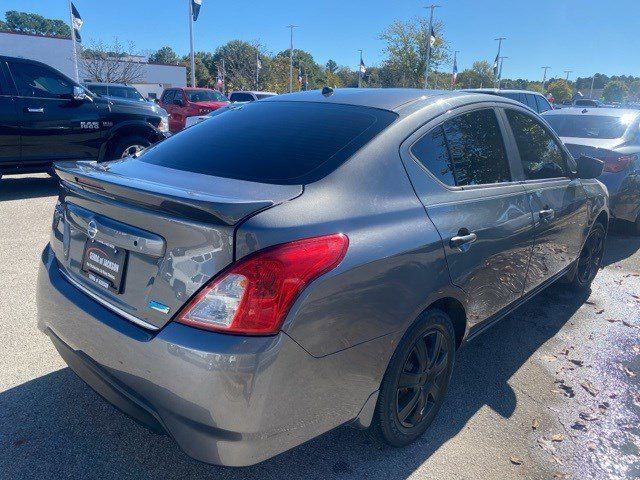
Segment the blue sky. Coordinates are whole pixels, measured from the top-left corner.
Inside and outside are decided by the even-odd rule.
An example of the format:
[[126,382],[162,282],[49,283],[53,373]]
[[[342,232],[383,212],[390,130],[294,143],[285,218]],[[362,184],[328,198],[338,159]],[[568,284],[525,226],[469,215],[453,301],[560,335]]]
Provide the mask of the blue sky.
[[[540,0],[533,2],[498,0],[441,0],[435,16],[445,23],[445,36],[454,50],[460,50],[458,64],[460,71],[481,58],[492,62],[498,45],[493,39],[498,36],[506,36],[502,54],[507,56],[502,77],[541,79],[541,65],[551,65],[550,76],[563,76],[566,69],[574,70],[570,77],[587,77],[594,73],[640,75],[640,28],[640,0],[610,0],[606,2],[591,0]],[[318,2],[299,0],[274,0],[262,2],[203,0],[201,15],[195,26],[195,50],[211,50],[231,39],[260,40],[273,53],[288,48],[289,36],[285,25],[292,23],[300,25],[295,35],[296,47],[310,51],[320,64],[332,58],[341,64],[357,68],[359,48],[363,49],[366,65],[380,64],[384,57],[382,42],[376,37],[393,19],[407,19],[428,13],[422,6],[430,2],[415,0],[325,0]],[[85,22],[81,33],[86,44],[97,38],[110,42],[116,36],[125,42],[133,41],[138,50],[148,51],[170,44],[180,55],[188,52],[187,0],[73,0]],[[2,0],[0,14],[13,9],[38,13],[53,18],[68,19],[67,0]]]

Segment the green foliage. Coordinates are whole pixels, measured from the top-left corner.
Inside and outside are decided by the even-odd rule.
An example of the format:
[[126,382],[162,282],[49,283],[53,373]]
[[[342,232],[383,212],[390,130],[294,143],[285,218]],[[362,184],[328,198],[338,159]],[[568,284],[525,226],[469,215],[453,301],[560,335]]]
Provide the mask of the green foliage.
[[632,100],[636,101],[640,101],[640,80],[634,80],[629,86],[629,98]]
[[325,66],[326,70],[330,73],[335,74],[339,67],[337,63],[334,60],[330,59],[326,64]]
[[461,88],[489,88],[493,86],[493,70],[489,62],[483,60],[474,62],[471,69],[466,69],[459,73],[457,85]]
[[33,34],[53,36],[57,36],[67,38],[71,38],[71,32],[69,27],[64,21],[56,19],[49,19],[37,14],[10,10],[5,13],[5,20],[0,27],[1,29],[11,31]]
[[607,83],[604,88],[603,92],[603,96],[606,102],[621,102],[625,100],[627,96],[628,92],[628,88],[626,84],[622,81],[618,80],[614,80]]
[[180,63],[180,59],[174,50],[169,46],[164,46],[149,56],[149,61],[153,63],[176,65]]
[[570,84],[564,79],[552,79],[547,85],[547,90],[554,98],[555,102],[559,103],[564,100],[571,99],[573,94],[573,90]]

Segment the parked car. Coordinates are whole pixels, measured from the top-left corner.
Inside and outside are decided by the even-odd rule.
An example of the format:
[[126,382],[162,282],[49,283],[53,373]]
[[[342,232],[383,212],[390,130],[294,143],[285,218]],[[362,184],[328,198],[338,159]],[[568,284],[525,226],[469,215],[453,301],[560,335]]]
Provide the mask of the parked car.
[[610,195],[611,213],[614,219],[634,223],[636,233],[640,233],[640,111],[631,109],[610,108],[585,109],[581,108],[569,108],[556,112],[546,112],[544,118],[561,138],[575,159],[583,153],[600,159],[604,162],[604,171],[600,179],[607,187]]
[[148,102],[135,87],[124,84],[115,83],[111,84],[107,83],[90,82],[83,85],[95,95],[106,98],[110,98],[123,99],[140,102]]
[[597,181],[603,162],[584,156],[576,162],[546,123],[522,104],[499,96],[405,89],[324,90],[301,92],[244,104],[188,129],[134,158],[102,165],[62,162],[55,167],[62,181],[49,245],[42,254],[37,290],[39,324],[74,371],[119,408],[156,429],[166,431],[192,458],[236,467],[260,462],[342,424],[368,428],[394,447],[416,440],[429,427],[442,403],[451,375],[457,348],[555,281],[563,278],[576,291],[588,289],[601,263],[608,221],[607,190]]
[[274,92],[250,91],[233,91],[229,96],[229,100],[232,102],[242,102],[240,103],[250,102],[267,98],[278,95]]
[[574,100],[572,105],[576,107],[598,108],[603,106],[601,102],[600,101],[593,99],[579,98]]
[[187,117],[205,115],[210,112],[229,104],[228,98],[220,92],[215,90],[204,88],[182,88],[171,88],[164,91],[159,103],[169,114],[169,127],[171,132],[174,133],[185,128],[185,121]]
[[553,107],[543,95],[537,92],[522,90],[509,90],[497,89],[483,88],[481,89],[469,89],[465,91],[495,95],[501,96],[507,98],[517,101],[527,106],[537,113],[541,113],[553,109]]
[[0,55],[0,175],[41,172],[49,172],[54,161],[61,160],[96,160],[100,161],[123,157],[140,152],[144,148],[165,138],[168,134],[168,114],[156,105],[119,99],[98,97],[56,70],[40,62]]

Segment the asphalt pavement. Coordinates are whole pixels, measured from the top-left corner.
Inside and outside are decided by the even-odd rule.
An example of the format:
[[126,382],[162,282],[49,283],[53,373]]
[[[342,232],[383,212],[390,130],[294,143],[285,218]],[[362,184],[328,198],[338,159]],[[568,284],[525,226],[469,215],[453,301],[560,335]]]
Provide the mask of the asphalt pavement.
[[39,256],[47,242],[56,195],[56,182],[45,175],[3,177],[0,187],[0,479],[74,478],[163,479],[342,479],[383,478],[387,480],[413,479],[600,478],[640,478],[640,238],[621,231],[609,235],[604,268],[597,277],[590,295],[578,296],[558,286],[549,288],[460,351],[446,402],[429,432],[414,445],[399,450],[373,443],[365,433],[344,426],[254,467],[235,469],[206,465],[188,458],[168,437],[152,433],[105,402],[67,368],[47,338],[36,329],[35,283]]

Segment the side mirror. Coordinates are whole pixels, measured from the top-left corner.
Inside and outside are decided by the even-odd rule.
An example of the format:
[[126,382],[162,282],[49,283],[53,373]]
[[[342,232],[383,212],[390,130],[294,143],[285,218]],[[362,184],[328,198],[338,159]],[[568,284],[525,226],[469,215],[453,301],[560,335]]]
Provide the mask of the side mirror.
[[85,90],[81,87],[77,85],[74,85],[73,90],[73,100],[80,101],[85,101],[87,100],[91,101],[91,97],[88,96]]
[[584,155],[581,155],[577,160],[577,174],[578,178],[585,179],[591,179],[598,178],[602,174],[604,166],[604,162],[596,158]]

